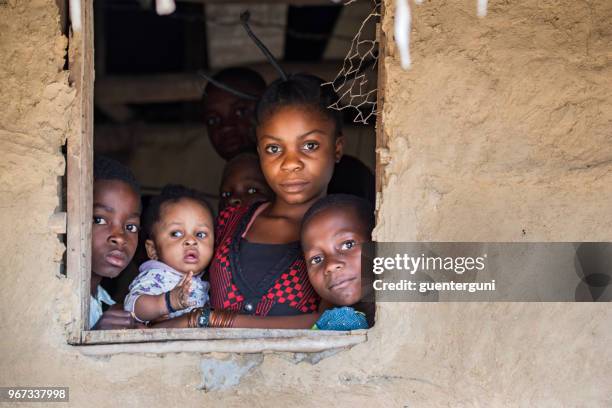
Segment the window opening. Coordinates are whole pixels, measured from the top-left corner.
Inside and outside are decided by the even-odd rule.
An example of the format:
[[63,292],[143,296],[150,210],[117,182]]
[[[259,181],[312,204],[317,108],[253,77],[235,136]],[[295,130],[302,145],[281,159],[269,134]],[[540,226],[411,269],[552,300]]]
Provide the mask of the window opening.
[[[158,16],[152,2],[97,0],[93,10],[82,10],[82,43],[70,44],[84,55],[93,55],[92,45],[95,40],[95,82],[92,93],[86,58],[81,68],[86,71],[82,78],[84,123],[74,139],[81,145],[66,151],[73,168],[68,183],[91,183],[92,154],[102,154],[117,160],[131,169],[142,186],[142,202],[144,209],[166,183],[178,183],[202,191],[214,208],[220,203],[219,184],[225,162],[215,151],[208,139],[202,114],[202,94],[207,83],[197,72],[213,73],[231,66],[242,66],[255,70],[270,84],[278,75],[240,28],[239,14],[247,8],[251,11],[251,27],[271,49],[286,71],[312,73],[331,83],[343,98],[344,133],[348,142],[344,153],[360,162],[366,172],[375,173],[375,132],[372,117],[375,113],[376,59],[375,41],[370,39],[371,50],[361,55],[364,32],[374,39],[380,4],[374,1],[348,2],[352,5],[298,6],[289,1],[285,4],[207,4],[177,1],[174,14]],[[182,337],[167,330],[145,335],[137,330],[127,334],[85,332],[71,337],[74,343],[137,342],[149,338],[170,340],[238,337],[278,337],[278,330],[235,330],[232,336],[221,330],[210,330],[205,334],[195,331]],[[68,269],[80,267],[80,289],[84,303],[88,297],[86,281],[89,273],[89,253],[75,261],[78,255],[70,252],[87,252],[88,228],[77,229],[74,221],[67,234],[78,234],[79,244],[69,243]],[[135,258],[117,279],[103,281],[102,286],[117,300],[123,300],[130,282],[138,274],[138,266],[147,256],[141,237]],[[81,210],[82,221],[90,217],[85,207],[91,204],[91,187],[68,187],[68,213]],[[344,57],[355,46],[362,61],[347,68],[346,63],[353,64],[355,56]],[[85,305],[80,305],[75,313],[85,320]],[[87,94],[93,95],[94,106],[87,105]],[[75,195],[90,198],[84,202],[74,199]],[[365,102],[354,103],[358,92]],[[353,36],[356,25],[361,28],[358,37]],[[317,334],[300,332],[300,336],[310,337]],[[88,329],[87,324],[82,320],[79,328]],[[88,146],[87,133],[94,135]],[[77,163],[85,167],[79,170],[74,167]],[[370,110],[364,115],[363,107]]]

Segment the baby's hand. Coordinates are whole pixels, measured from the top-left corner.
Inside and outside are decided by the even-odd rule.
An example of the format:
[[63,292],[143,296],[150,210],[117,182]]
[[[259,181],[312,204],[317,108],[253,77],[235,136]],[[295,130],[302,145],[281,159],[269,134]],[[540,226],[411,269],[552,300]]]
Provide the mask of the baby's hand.
[[170,292],[170,301],[171,305],[174,310],[181,310],[195,305],[195,302],[190,300],[189,298],[191,290],[191,284],[193,273],[191,270],[189,273],[183,277],[183,278]]

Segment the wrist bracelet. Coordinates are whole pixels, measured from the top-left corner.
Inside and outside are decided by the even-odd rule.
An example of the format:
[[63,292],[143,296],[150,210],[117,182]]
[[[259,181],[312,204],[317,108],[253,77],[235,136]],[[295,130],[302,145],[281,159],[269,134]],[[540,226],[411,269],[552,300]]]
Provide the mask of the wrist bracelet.
[[209,327],[210,325],[211,308],[209,307],[203,307],[202,311],[197,320],[197,327],[203,328],[205,327]]
[[233,327],[235,319],[236,319],[237,313],[230,310],[217,310],[212,312],[211,312],[210,316],[209,327],[222,328],[229,328]]
[[170,291],[166,291],[164,296],[165,298],[165,303],[169,314],[174,313],[177,311],[172,307],[170,299]]
[[202,308],[194,308],[188,315],[188,322],[187,327],[190,328],[197,328],[198,326],[198,320],[202,312]]

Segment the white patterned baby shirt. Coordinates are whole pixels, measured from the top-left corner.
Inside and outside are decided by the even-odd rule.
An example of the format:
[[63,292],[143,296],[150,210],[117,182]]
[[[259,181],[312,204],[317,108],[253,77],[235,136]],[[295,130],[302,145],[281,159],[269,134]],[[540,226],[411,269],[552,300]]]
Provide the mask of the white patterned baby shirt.
[[[183,279],[184,275],[166,264],[153,260],[149,260],[141,265],[139,269],[140,273],[129,286],[129,292],[124,301],[124,309],[129,312],[133,312],[137,298],[142,295],[159,295],[171,290]],[[201,274],[192,277],[191,290],[189,298],[196,305],[191,307],[177,311],[168,315],[170,319],[187,313],[195,308],[204,306],[209,300],[208,292],[209,290],[209,283],[201,279]]]

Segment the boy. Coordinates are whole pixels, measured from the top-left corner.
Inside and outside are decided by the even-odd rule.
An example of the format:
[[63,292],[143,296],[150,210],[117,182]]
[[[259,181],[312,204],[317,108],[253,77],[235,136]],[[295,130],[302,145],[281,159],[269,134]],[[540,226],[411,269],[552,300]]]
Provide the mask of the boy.
[[132,328],[136,327],[136,322],[129,313],[119,309],[112,308],[104,313],[102,303],[111,306],[116,304],[100,284],[102,278],[115,278],[125,269],[135,254],[140,226],[140,201],[139,188],[133,175],[128,169],[116,161],[105,157],[96,157],[94,161],[93,212],[92,243],[92,265],[89,325],[90,329],[113,329]]
[[304,216],[302,224],[301,240],[309,276],[310,283],[321,298],[319,311],[322,315],[315,325],[314,329],[333,330],[351,330],[369,328],[366,314],[347,306],[354,306],[360,309],[367,305],[362,302],[361,256],[362,244],[371,240],[371,234],[374,224],[374,215],[369,203],[364,199],[354,196],[342,194],[327,195],[315,203]]

